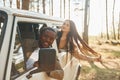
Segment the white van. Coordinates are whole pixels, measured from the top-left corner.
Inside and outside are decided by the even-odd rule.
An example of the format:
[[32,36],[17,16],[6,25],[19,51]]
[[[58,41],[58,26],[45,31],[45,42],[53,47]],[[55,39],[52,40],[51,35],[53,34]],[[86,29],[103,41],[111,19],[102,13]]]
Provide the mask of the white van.
[[[26,74],[27,76],[29,72],[35,69],[36,68],[32,67],[27,68],[26,62],[32,52],[36,47],[35,43],[38,38],[37,36],[39,31],[40,27],[46,24],[51,27],[53,27],[57,29],[57,27],[63,24],[63,20],[62,20],[58,18],[54,18],[43,14],[32,12],[22,10],[18,10],[9,8],[5,8],[3,7],[1,8],[0,9],[0,60],[0,80],[29,80],[26,78]],[[62,80],[75,80],[76,75],[79,64],[77,60],[75,58],[71,58],[71,55],[69,55],[65,52],[61,53],[57,53],[59,59],[62,67],[64,71],[64,79]],[[54,79],[49,77],[46,73],[47,72],[41,72],[33,74],[32,78],[28,79],[31,80],[56,80]],[[57,51],[57,46],[55,42],[54,42],[53,46]]]

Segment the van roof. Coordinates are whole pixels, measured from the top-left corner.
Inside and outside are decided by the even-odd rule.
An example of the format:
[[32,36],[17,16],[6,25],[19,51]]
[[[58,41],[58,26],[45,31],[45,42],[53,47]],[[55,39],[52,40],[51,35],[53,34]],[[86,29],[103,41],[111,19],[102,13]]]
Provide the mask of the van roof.
[[34,18],[43,19],[49,20],[48,19],[57,21],[57,20],[61,21],[65,20],[60,18],[56,17],[58,18],[50,16],[40,13],[31,11],[24,10],[16,9],[15,9],[7,7],[0,7],[0,10],[5,12],[9,15],[11,15],[21,17],[22,17]]

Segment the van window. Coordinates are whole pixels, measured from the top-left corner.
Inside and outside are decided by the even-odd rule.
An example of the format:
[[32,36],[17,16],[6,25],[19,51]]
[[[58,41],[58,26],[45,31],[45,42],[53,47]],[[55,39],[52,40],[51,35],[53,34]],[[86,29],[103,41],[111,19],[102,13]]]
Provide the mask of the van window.
[[44,25],[42,24],[34,23],[18,22],[18,26],[16,32],[16,36],[14,45],[14,49],[12,65],[11,74],[11,79],[13,79],[19,76],[24,73],[33,68],[33,66],[30,66],[33,61],[31,60],[32,61],[28,64],[29,63],[26,63],[29,58],[33,52],[34,50],[38,48],[38,37],[40,28]]
[[7,14],[5,12],[1,11],[0,12],[0,51],[1,49],[1,48],[3,41],[5,31],[7,23]]

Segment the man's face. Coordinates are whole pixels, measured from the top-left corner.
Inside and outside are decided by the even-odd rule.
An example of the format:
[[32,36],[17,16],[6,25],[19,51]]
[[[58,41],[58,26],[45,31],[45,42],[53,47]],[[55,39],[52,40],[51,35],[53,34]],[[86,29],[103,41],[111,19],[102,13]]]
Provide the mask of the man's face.
[[40,39],[40,47],[43,48],[47,48],[52,45],[53,42],[56,37],[56,33],[52,31],[48,30],[47,30],[41,34]]

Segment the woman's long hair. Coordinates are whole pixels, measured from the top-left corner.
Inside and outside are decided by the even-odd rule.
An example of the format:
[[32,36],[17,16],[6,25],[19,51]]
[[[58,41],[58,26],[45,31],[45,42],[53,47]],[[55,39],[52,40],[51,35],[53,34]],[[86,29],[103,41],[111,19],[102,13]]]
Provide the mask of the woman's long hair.
[[[70,25],[70,31],[67,37],[67,44],[69,43],[69,45],[67,45],[67,47],[68,49],[66,50],[69,50],[71,53],[71,55],[74,50],[74,42],[73,42],[74,40],[77,45],[80,51],[84,54],[88,55],[92,54],[93,55],[97,56],[100,55],[96,52],[86,44],[86,43],[80,36],[77,31],[75,23],[71,20],[66,20],[69,21]],[[88,54],[86,54],[86,53],[87,53]]]
[[[99,57],[101,55],[96,52],[86,44],[86,43],[80,36],[77,31],[75,23],[71,20],[67,20],[65,21],[69,21],[70,25],[70,31],[67,36],[66,48],[67,52],[66,61],[67,63],[68,57],[68,53],[71,53],[69,54],[73,55],[74,49],[75,44],[76,44],[78,48],[81,52],[83,54],[89,56]],[[59,48],[60,38],[62,37],[62,33],[64,32],[61,31],[57,33],[59,34],[56,36],[58,36],[57,41],[57,45]],[[72,60],[72,56],[71,57]],[[72,63],[71,64],[72,66]]]

